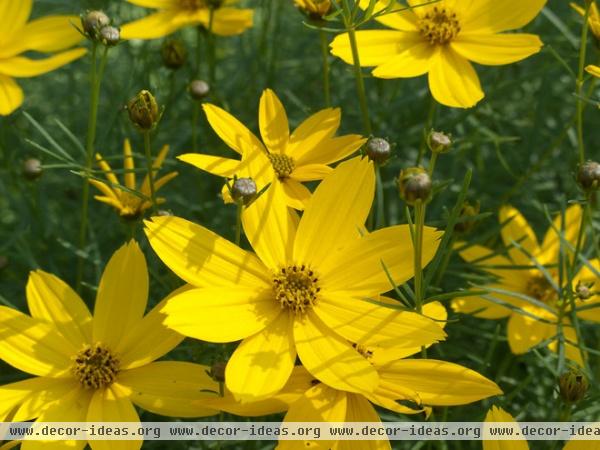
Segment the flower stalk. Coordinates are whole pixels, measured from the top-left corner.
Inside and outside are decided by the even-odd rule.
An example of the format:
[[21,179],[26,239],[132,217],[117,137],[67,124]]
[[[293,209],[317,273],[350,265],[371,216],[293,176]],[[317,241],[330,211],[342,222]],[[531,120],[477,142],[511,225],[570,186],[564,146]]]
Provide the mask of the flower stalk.
[[145,156],[146,160],[149,185],[151,202],[152,204],[152,211],[155,215],[157,211],[157,206],[155,194],[153,161],[152,160],[151,147],[150,130],[148,130],[143,132],[144,142]]
[[580,42],[578,68],[576,83],[576,96],[577,100],[576,109],[577,137],[578,145],[579,163],[583,164],[585,160],[585,147],[583,135],[583,121],[584,101],[582,98],[582,91],[584,80],[587,45],[587,41],[589,25],[588,20],[592,3],[587,1],[585,3],[585,13],[583,19],[583,23]]
[[320,29],[319,33],[323,67],[323,91],[325,104],[326,108],[331,106],[330,73],[329,53],[327,35],[325,31],[321,30]]

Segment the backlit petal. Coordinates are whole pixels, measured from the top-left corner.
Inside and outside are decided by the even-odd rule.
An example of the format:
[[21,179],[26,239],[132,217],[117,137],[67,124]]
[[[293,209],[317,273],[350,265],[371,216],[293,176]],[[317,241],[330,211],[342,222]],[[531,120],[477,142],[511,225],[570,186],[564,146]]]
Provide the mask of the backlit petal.
[[513,34],[505,34],[461,35],[451,42],[451,46],[453,50],[466,59],[479,64],[488,65],[500,65],[507,64],[519,61],[539,52],[543,44],[537,35],[511,33]]

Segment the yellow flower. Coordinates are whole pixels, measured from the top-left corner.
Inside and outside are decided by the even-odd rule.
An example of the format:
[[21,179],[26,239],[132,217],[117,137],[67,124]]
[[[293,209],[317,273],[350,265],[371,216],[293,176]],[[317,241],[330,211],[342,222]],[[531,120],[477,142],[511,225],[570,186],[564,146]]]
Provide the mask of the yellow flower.
[[587,65],[585,69],[587,72],[596,77],[600,78],[600,67],[595,65]]
[[[497,282],[487,285],[491,290],[488,295],[455,299],[452,304],[455,311],[465,313],[488,319],[509,318],[507,331],[510,348],[514,354],[523,354],[544,340],[552,339],[549,349],[556,351],[557,347],[556,338],[558,314],[559,257],[560,239],[557,230],[561,230],[561,215],[556,216],[552,227],[548,229],[541,245],[524,217],[514,207],[506,206],[500,210],[500,222],[504,225],[501,231],[503,241],[508,250],[508,256],[496,255],[494,251],[475,244],[459,252],[462,258],[496,277]],[[587,287],[587,295],[581,295],[575,302],[576,307],[589,306],[600,302],[600,297],[597,293],[600,280],[589,267],[584,266],[574,278],[572,287],[576,295],[579,289]],[[574,248],[576,244],[582,213],[581,207],[575,204],[565,211],[564,238]],[[577,342],[576,333],[568,317],[571,307],[567,302],[563,328],[564,338],[573,343]],[[600,307],[578,311],[577,316],[582,319],[600,322]],[[566,357],[581,364],[581,356],[577,347],[567,342]],[[511,305],[513,309],[498,304],[486,299],[489,296]],[[589,263],[596,271],[600,270],[599,260],[594,260]],[[546,277],[537,265],[543,265],[551,280]],[[500,293],[493,289],[507,291]]]
[[[364,345],[356,346],[360,353],[379,373],[379,384],[371,394],[358,394],[335,389],[312,378],[309,373],[300,366],[296,367],[288,383],[274,398],[254,403],[238,403],[228,392],[221,398],[210,399],[208,404],[230,413],[247,416],[287,411],[284,422],[380,422],[379,416],[372,404],[402,414],[414,414],[428,410],[432,406],[464,405],[502,392],[496,384],[479,374],[465,367],[444,361],[425,359],[402,359],[421,351],[420,347],[398,351],[370,347],[368,342]],[[446,310],[440,303],[435,302],[424,305],[423,314],[442,323],[447,319]],[[277,448],[281,450],[318,446],[316,441],[281,441]],[[364,441],[344,441],[343,449],[360,450],[364,448]],[[327,443],[318,441],[321,446],[332,449],[342,448],[341,440]],[[389,441],[380,441],[373,448],[390,449]]]
[[124,25],[121,30],[121,38],[126,39],[156,39],[170,34],[184,27],[201,25],[208,29],[211,13],[209,9],[213,8],[212,32],[217,35],[228,36],[240,34],[253,25],[253,10],[229,7],[238,2],[235,0],[126,0],[130,3],[149,8],[156,8],[160,10],[146,17]]
[[[380,16],[376,20],[394,30],[376,30],[358,31],[356,35],[361,65],[374,66],[373,75],[379,78],[409,78],[428,74],[429,87],[432,95],[439,103],[452,107],[472,108],[484,96],[478,77],[470,61],[481,65],[501,65],[516,62],[538,52],[543,44],[536,35],[501,32],[523,27],[535,18],[547,0],[486,0],[470,1],[444,0],[432,3],[424,0],[408,0],[409,9]],[[331,45],[332,53],[351,65],[353,61],[348,34],[343,34],[336,37]],[[389,2],[380,0],[375,11],[385,8]],[[394,10],[406,8],[403,4],[395,4]],[[361,6],[369,5],[369,0],[361,0]],[[422,2],[431,4],[421,6]]]
[[0,115],[9,115],[23,103],[24,93],[14,79],[33,77],[52,71],[84,55],[86,50],[82,48],[65,51],[49,57],[38,59],[32,59],[19,55],[28,51],[34,51],[44,53],[53,53],[73,46],[83,39],[72,24],[79,22],[78,16],[51,16],[27,22],[31,12],[33,0],[21,0],[17,1],[0,1],[0,27],[2,31],[0,38]]
[[[121,184],[108,163],[101,155],[97,153],[96,158],[99,166],[104,173],[108,183],[92,179],[88,181],[105,195],[93,197],[97,200],[113,207],[124,219],[135,219],[140,217],[144,211],[152,207],[150,196],[150,189],[148,175],[146,175],[139,189],[139,196],[119,188]],[[130,141],[126,139],[124,143],[124,186],[131,191],[137,190],[134,162]],[[161,167],[169,151],[169,145],[164,145],[153,163],[153,173],[155,190],[157,191],[176,176],[178,172],[171,172],[156,180],[156,173]],[[165,198],[156,198],[157,204],[165,203]]]
[[[259,125],[262,138],[262,142],[249,130],[231,115],[219,107],[209,104],[202,105],[212,128],[227,145],[241,155],[241,161],[209,155],[193,154],[180,155],[179,159],[215,175],[225,177],[249,177],[254,179],[259,191],[269,184],[279,186],[287,204],[296,209],[304,209],[311,196],[310,192],[301,182],[306,181],[321,180],[333,170],[327,165],[343,159],[352,154],[363,145],[366,140],[357,135],[334,136],[340,125],[341,113],[339,109],[328,108],[320,111],[304,120],[290,135],[286,111],[275,93],[269,88],[262,93],[259,108]],[[224,188],[224,197],[228,202],[228,195]]]
[[[444,339],[445,333],[435,322],[418,314],[387,307],[376,301],[379,294],[391,290],[390,280],[383,269],[384,264],[392,280],[400,285],[413,276],[413,250],[408,226],[401,225],[385,228],[369,234],[364,232],[364,225],[373,201],[375,178],[372,163],[356,158],[339,165],[317,188],[301,219],[285,203],[278,183],[248,207],[242,219],[245,233],[256,254],[245,251],[203,227],[176,217],[154,217],[146,223],[146,233],[154,250],[167,266],[196,289],[173,297],[163,310],[168,316],[164,324],[184,335],[211,342],[233,342],[243,339],[228,362],[225,375],[227,387],[237,399],[245,401],[257,400],[275,394],[286,384],[298,355],[306,369],[316,378],[335,388],[352,392],[372,392],[379,379],[377,372],[348,341],[361,344],[368,338],[377,346],[404,348],[424,345]],[[437,250],[440,233],[428,227],[424,231],[423,261],[428,264]]]
[[[27,421],[37,418],[39,422],[64,421],[83,422],[140,422],[133,404],[157,414],[180,417],[212,416],[216,411],[203,405],[201,399],[217,396],[206,391],[218,392],[218,384],[205,374],[209,367],[183,362],[166,361],[152,362],[174,349],[184,338],[160,324],[164,317],[160,311],[167,299],[163,300],[145,316],[149,284],[146,261],[137,244],[132,241],[115,252],[104,270],[98,289],[93,317],[79,296],[59,278],[39,270],[31,273],[26,290],[30,316],[0,305],[0,358],[16,368],[37,377],[0,386],[0,421]],[[65,442],[33,444],[28,448],[64,448]],[[141,442],[120,443],[122,449],[140,449]],[[90,441],[91,449],[106,449],[100,441]],[[72,448],[83,448],[84,442],[71,443]]]
[[[590,9],[588,15],[588,25],[592,33],[596,39],[600,40],[600,14],[596,3],[593,1],[590,6]],[[570,3],[570,6],[579,14],[583,17],[585,17],[585,9],[575,3]]]
[[311,18],[320,19],[324,16],[328,14],[331,8],[331,0],[294,0],[295,6]]

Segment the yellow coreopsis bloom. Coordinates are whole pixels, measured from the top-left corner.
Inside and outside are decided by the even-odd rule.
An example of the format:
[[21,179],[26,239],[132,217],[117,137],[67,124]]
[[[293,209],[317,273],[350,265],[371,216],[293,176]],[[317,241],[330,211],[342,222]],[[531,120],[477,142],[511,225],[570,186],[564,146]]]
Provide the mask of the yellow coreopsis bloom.
[[[536,35],[502,32],[523,27],[535,18],[547,0],[479,0],[469,1],[443,0],[436,2],[425,0],[408,0],[409,9],[404,5],[396,3],[392,9],[400,11],[379,16],[375,19],[393,30],[368,30],[356,32],[361,66],[376,66],[372,74],[379,78],[409,78],[428,74],[429,89],[436,101],[447,106],[467,108],[473,106],[484,97],[480,82],[471,62],[484,65],[502,65],[519,61],[539,51],[543,43]],[[354,63],[348,35],[343,34],[336,37],[331,45],[331,52],[350,64]],[[386,0],[379,0],[375,11],[380,11],[390,3]],[[361,0],[361,6],[369,5],[369,0]]]
[[[203,227],[177,217],[155,217],[146,223],[146,233],[153,249],[168,267],[196,288],[172,298],[163,309],[168,316],[164,324],[185,335],[210,342],[233,342],[243,339],[228,362],[225,374],[227,388],[240,400],[249,401],[265,398],[279,391],[288,379],[298,355],[306,369],[316,378],[335,388],[352,392],[372,392],[379,380],[377,372],[349,342],[362,344],[368,337],[373,344],[383,347],[410,348],[442,340],[446,334],[434,321],[416,313],[389,308],[374,300],[392,287],[384,268],[395,283],[402,283],[414,276],[412,244],[408,225],[390,227],[364,234],[364,225],[374,197],[375,179],[372,163],[356,158],[339,165],[317,188],[301,219],[285,205],[280,184],[276,184],[247,208],[242,218],[245,233],[256,254],[245,251]],[[428,227],[424,231],[423,264],[431,260],[439,244],[440,232]]]
[[[296,209],[303,209],[310,199],[311,193],[301,182],[306,181],[321,180],[333,170],[329,165],[345,158],[360,148],[366,140],[357,135],[334,136],[340,125],[341,113],[340,108],[327,108],[312,115],[305,120],[290,134],[286,111],[275,93],[269,88],[262,93],[259,108],[259,125],[262,138],[262,142],[249,130],[231,115],[219,107],[209,104],[202,105],[212,128],[229,147],[241,155],[241,161],[209,155],[197,154],[185,154],[177,158],[215,175],[229,178],[234,176],[254,178],[259,190],[268,185],[279,186],[287,204]],[[227,201],[227,193],[224,188],[224,197]]]
[[[497,277],[497,281],[486,286],[491,290],[487,296],[492,297],[513,306],[511,309],[482,297],[470,297],[455,299],[451,305],[457,312],[472,313],[478,317],[489,319],[509,318],[507,332],[509,345],[514,354],[523,354],[541,342],[556,336],[558,319],[559,255],[561,239],[557,233],[561,228],[562,217],[558,215],[554,220],[553,227],[549,228],[541,245],[524,217],[514,207],[506,206],[500,210],[500,222],[504,225],[501,231],[503,242],[508,248],[508,256],[496,255],[493,250],[475,244],[459,252],[462,258]],[[577,311],[577,316],[582,319],[600,322],[600,296],[597,292],[600,285],[600,280],[593,272],[600,270],[599,260],[589,262],[591,268],[584,265],[574,279],[572,288],[576,297],[575,307],[591,306],[599,302],[599,307]],[[564,219],[564,240],[575,247],[581,221],[582,207],[575,205],[567,208]],[[564,307],[566,311],[563,321],[563,332],[567,340],[577,344],[577,335],[569,319],[571,306],[568,302]],[[581,363],[581,353],[575,345],[566,343],[566,357]],[[556,352],[557,342],[554,338],[549,347]],[[538,266],[545,266],[546,275]]]
[[34,77],[49,72],[69,63],[85,54],[86,50],[82,48],[66,51],[40,59],[33,59],[20,55],[25,52],[32,51],[44,53],[53,53],[73,46],[82,40],[82,36],[72,24],[79,22],[78,16],[51,16],[27,22],[32,10],[33,0],[21,0],[17,1],[3,0],[0,4],[0,27],[2,31],[0,38],[0,115],[7,115],[13,112],[22,104],[24,97],[23,91],[13,78],[23,78]]
[[210,25],[212,32],[217,35],[228,36],[240,34],[253,25],[253,10],[247,9],[231,8],[239,0],[126,0],[130,3],[149,8],[156,8],[160,10],[146,17],[124,25],[121,30],[121,38],[126,39],[154,39],[166,36],[184,27],[201,25],[208,29]]
[[[207,374],[208,367],[184,362],[165,361],[153,362],[177,346],[184,337],[162,326],[164,300],[144,316],[147,303],[149,283],[145,257],[137,244],[133,240],[116,251],[107,265],[99,284],[93,317],[79,296],[59,278],[39,270],[31,273],[26,292],[31,317],[11,308],[0,306],[0,358],[16,368],[37,377],[0,386],[0,421],[26,421],[37,418],[39,422],[139,422],[134,405],[158,414],[180,417],[210,416],[217,411],[202,404],[202,399],[217,395],[218,385]],[[27,441],[22,449],[64,448],[64,442]],[[118,444],[122,449],[139,449],[142,442],[124,441]],[[106,444],[100,441],[90,441],[91,449],[106,449]],[[83,448],[85,442],[70,443],[73,448]]]
[[294,3],[298,9],[299,9],[311,18],[320,19],[324,16],[328,14],[332,7],[331,0],[294,0]]
[[[88,181],[105,195],[96,195],[94,199],[112,206],[124,219],[135,219],[140,217],[147,209],[151,208],[149,176],[147,174],[138,189],[136,180],[134,159],[130,142],[127,138],[124,143],[124,185],[128,190],[139,192],[140,196],[119,188],[121,184],[109,164],[100,154],[96,155],[97,162],[107,179],[108,183],[93,179]],[[156,192],[171,180],[177,176],[178,172],[171,172],[157,179],[156,174],[161,167],[169,151],[169,146],[165,144],[153,162],[154,187]],[[163,204],[167,199],[161,198],[156,198],[157,204]]]
[[[588,16],[588,25],[592,33],[596,39],[600,40],[600,13],[597,6],[596,2],[592,1],[589,11]],[[583,17],[585,17],[585,8],[580,6],[575,3],[570,3],[570,6],[578,13]]]

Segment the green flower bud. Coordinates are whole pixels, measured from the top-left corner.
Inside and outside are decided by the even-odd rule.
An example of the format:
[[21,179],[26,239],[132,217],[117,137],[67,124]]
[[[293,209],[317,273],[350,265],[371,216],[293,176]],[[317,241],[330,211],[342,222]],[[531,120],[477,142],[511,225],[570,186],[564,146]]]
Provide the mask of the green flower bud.
[[431,130],[427,138],[427,143],[429,148],[431,152],[440,154],[449,152],[452,145],[452,141],[451,136],[441,132]]
[[42,175],[43,171],[42,164],[37,158],[31,158],[24,161],[22,168],[22,173],[25,178],[29,180],[34,180],[38,178]]
[[152,93],[146,90],[142,90],[128,102],[127,107],[130,119],[137,128],[143,131],[148,131],[153,129],[156,125],[160,117],[158,105]]
[[575,291],[575,295],[581,300],[587,300],[596,294],[592,290],[595,283],[593,282],[585,282],[579,281],[576,286]]
[[256,184],[252,178],[239,178],[234,181],[231,191],[231,195],[234,201],[242,200],[244,204],[248,204],[256,197],[257,193],[257,188]]
[[116,46],[120,41],[120,31],[118,28],[111,26],[105,26],[100,31],[100,35],[99,39],[102,43],[104,45],[108,47]]
[[401,171],[398,180],[398,187],[401,198],[409,205],[414,205],[418,200],[424,203],[429,199],[432,189],[432,183],[429,174],[422,167],[415,167],[413,168],[405,169]]
[[103,12],[98,10],[90,11],[81,17],[81,22],[84,33],[90,40],[98,41],[100,37],[100,31],[105,27],[109,26],[111,21],[109,17]]
[[188,91],[191,97],[195,100],[202,100],[209,95],[210,91],[210,87],[208,83],[202,80],[193,80],[188,87]]
[[182,67],[185,63],[187,55],[187,51],[185,47],[181,41],[176,39],[170,39],[163,42],[161,50],[161,55],[163,63],[168,69],[176,70]]
[[369,139],[366,145],[366,153],[369,159],[380,165],[386,164],[391,155],[391,145],[386,139],[374,137]]
[[585,396],[589,387],[589,383],[584,374],[577,369],[573,368],[559,377],[559,393],[564,402],[569,404],[576,403],[582,400]]
[[577,176],[577,180],[582,189],[586,191],[590,191],[598,189],[600,186],[600,164],[594,161],[588,161],[579,166]]

